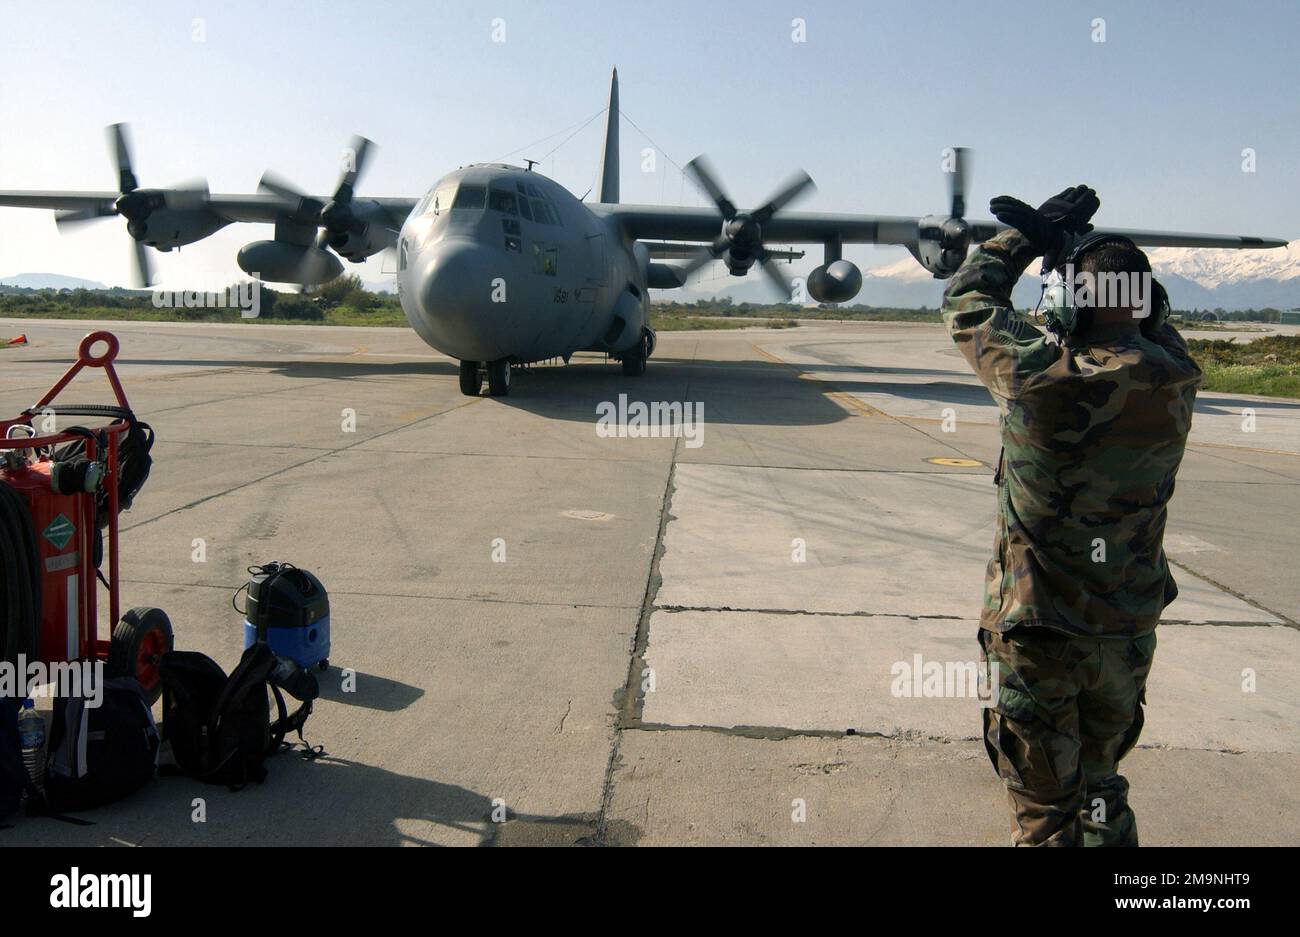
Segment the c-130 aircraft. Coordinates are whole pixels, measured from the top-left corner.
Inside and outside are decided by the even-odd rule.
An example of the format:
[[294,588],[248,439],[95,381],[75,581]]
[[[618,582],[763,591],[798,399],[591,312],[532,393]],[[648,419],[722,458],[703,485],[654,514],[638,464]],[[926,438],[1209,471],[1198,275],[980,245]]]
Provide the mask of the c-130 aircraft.
[[[0,206],[54,209],[60,228],[115,215],[125,217],[134,246],[140,286],[151,282],[146,246],[163,251],[198,241],[233,222],[273,223],[274,238],[249,243],[236,256],[242,271],[266,281],[311,286],[328,282],[343,271],[338,255],[356,264],[385,249],[396,249],[399,299],[409,323],[426,344],[460,361],[460,389],[467,395],[480,395],[485,375],[492,396],[509,393],[511,367],[588,351],[603,352],[620,361],[624,375],[641,375],[656,343],[649,321],[649,289],[680,288],[692,271],[716,259],[741,277],[757,265],[788,299],[792,287],[776,262],[803,254],[768,249],[767,241],[822,244],[824,261],[807,277],[806,290],[818,302],[847,302],[863,285],[860,269],[842,256],[843,244],[902,244],[938,280],[952,276],[972,245],[993,236],[1003,224],[965,219],[965,152],[954,149],[948,216],[907,217],[784,211],[814,185],[806,173],[798,173],[758,209],[739,210],[702,156],[684,167],[713,203],[713,208],[620,204],[618,74],[613,70],[596,203],[587,203],[535,170],[500,164],[475,164],[444,175],[422,198],[358,198],[355,194],[370,142],[354,137],[349,162],[332,196],[308,196],[268,171],[255,195],[212,195],[203,181],[167,188],[139,188],[121,124],[109,128],[120,181],[118,192],[0,191]],[[1106,228],[1143,246],[1269,248],[1286,246],[1280,239]]]

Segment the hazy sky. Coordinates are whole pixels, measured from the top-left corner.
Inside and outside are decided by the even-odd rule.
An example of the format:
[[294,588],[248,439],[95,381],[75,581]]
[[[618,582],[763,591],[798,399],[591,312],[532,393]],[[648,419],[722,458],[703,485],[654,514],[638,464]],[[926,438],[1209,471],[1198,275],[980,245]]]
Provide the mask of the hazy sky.
[[[970,215],[986,217],[988,198],[1006,191],[1035,201],[1080,180],[1100,190],[1103,224],[1300,237],[1300,2],[1276,2],[814,2],[471,2],[58,2],[2,1],[0,35],[0,188],[108,189],[115,187],[102,127],[124,119],[132,124],[137,174],[146,187],[206,176],[215,192],[251,192],[268,166],[318,194],[332,189],[341,147],[357,131],[379,143],[360,194],[419,195],[443,173],[469,162],[543,157],[568,134],[528,146],[584,120],[605,106],[609,71],[619,67],[623,111],[679,164],[707,151],[738,203],[756,203],[795,167],[807,168],[821,188],[799,208],[896,214],[940,213],[947,203],[939,156],[946,145],[974,148]],[[0,209],[0,274],[55,272],[126,284],[130,276],[128,235],[120,218],[59,237],[49,212]],[[235,275],[238,246],[271,235],[271,227],[242,225],[170,255],[154,255],[156,272],[168,279]],[[640,154],[651,143],[623,121],[623,201],[699,204],[698,196],[666,159],[644,174]],[[602,122],[598,119],[544,161],[540,168],[580,196],[595,182]],[[903,249],[860,249],[849,254],[869,266],[897,259]],[[1242,172],[1242,150],[1255,150],[1256,172]],[[806,42],[792,41],[796,17],[806,23]],[[504,22],[505,42],[493,42],[494,19]],[[362,275],[379,279],[379,263],[371,261]]]

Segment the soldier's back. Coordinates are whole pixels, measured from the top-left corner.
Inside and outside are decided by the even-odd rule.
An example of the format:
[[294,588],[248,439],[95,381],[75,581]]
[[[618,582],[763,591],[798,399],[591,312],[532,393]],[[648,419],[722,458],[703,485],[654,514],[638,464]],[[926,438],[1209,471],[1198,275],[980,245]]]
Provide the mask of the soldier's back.
[[1135,330],[1111,327],[1094,330],[1087,341],[1066,346],[1044,370],[1027,377],[1003,418],[1001,590],[986,612],[1003,629],[1036,623],[1074,634],[1137,634],[1151,629],[1177,592],[1162,549],[1167,507],[1190,427],[1200,372],[1173,329],[1165,325],[1154,341]]

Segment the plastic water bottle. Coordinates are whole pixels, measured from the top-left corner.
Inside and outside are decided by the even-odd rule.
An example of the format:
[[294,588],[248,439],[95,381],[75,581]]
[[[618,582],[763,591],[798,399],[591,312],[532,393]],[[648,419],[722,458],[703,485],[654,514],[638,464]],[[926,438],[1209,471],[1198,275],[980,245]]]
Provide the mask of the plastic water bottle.
[[39,789],[43,790],[43,777],[46,759],[46,731],[44,718],[35,708],[33,700],[29,698],[24,701],[18,720],[18,724],[23,760],[31,782]]

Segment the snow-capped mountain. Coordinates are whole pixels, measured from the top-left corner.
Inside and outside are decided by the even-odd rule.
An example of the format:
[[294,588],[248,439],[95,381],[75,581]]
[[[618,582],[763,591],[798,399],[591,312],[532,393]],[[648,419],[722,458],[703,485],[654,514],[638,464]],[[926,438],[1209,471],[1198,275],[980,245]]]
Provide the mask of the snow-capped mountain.
[[[1300,239],[1283,249],[1253,250],[1158,248],[1148,251],[1156,277],[1164,284],[1176,309],[1300,308]],[[855,302],[879,307],[934,308],[939,304],[946,281],[936,280],[908,254],[893,262],[863,271],[864,285]],[[730,296],[735,302],[773,303],[773,290],[760,274],[738,279],[722,276],[693,282],[681,290],[655,292],[656,299],[690,302],[701,298]],[[1018,282],[1012,296],[1018,306],[1034,306],[1041,291],[1036,262]],[[803,275],[792,269],[791,276]]]

